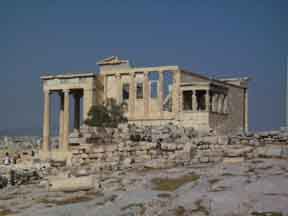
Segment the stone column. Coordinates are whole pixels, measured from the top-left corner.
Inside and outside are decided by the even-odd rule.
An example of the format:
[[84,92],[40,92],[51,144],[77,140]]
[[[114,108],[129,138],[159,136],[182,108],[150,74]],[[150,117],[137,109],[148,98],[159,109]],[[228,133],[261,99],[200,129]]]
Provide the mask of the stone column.
[[174,70],[173,79],[173,97],[172,101],[173,103],[172,110],[174,114],[177,114],[179,111],[180,103],[179,105],[180,100],[179,102],[180,87],[181,71],[179,70],[175,71]]
[[78,93],[76,93],[73,95],[74,99],[74,130],[78,131],[79,133],[80,125],[80,94]]
[[225,104],[226,96],[224,93],[222,96],[221,106],[222,105],[221,111],[224,115],[225,111]]
[[212,112],[213,112],[213,95],[212,91],[209,90],[209,111]]
[[[160,110],[159,109],[160,113],[160,116],[164,115],[163,114],[163,108],[164,94],[163,89],[164,91],[164,78],[163,71],[159,71],[158,74],[159,72],[159,84],[158,91]],[[178,104],[180,102],[179,98],[178,100]]]
[[117,96],[116,101],[119,105],[121,103],[122,99],[122,90],[121,86],[122,88],[121,81],[121,76],[120,74],[116,74],[115,76],[116,80],[117,92]]
[[224,95],[223,108],[223,113],[227,114],[228,112],[228,99],[227,95]]
[[206,90],[205,97],[205,109],[208,113],[210,110],[210,99],[209,90]]
[[63,137],[62,150],[64,151],[68,151],[69,149],[69,142],[70,124],[70,91],[67,89],[65,89],[64,92],[64,116],[63,133]]
[[50,111],[51,113],[50,106],[50,91],[48,90],[44,90],[44,105],[43,122],[43,137],[42,150],[43,152],[47,152],[49,151],[50,133]]
[[135,75],[133,71],[130,75],[130,80],[132,81],[130,81],[129,100],[129,104],[128,108],[129,116],[132,117],[134,116],[134,103],[136,98],[135,87]]
[[59,91],[60,102],[60,106],[59,121],[59,146],[62,145],[63,139],[63,129],[64,123],[63,125],[64,121],[64,95],[62,91],[60,93]]
[[218,110],[219,96],[219,94],[217,93],[215,93],[214,98],[214,112],[216,112],[217,114]]
[[149,91],[149,80],[148,73],[146,70],[144,73],[144,84],[143,82],[144,90],[144,115],[145,117],[149,116],[149,100],[150,96]]
[[197,111],[197,102],[196,91],[195,89],[192,93],[192,109],[193,111]]
[[214,112],[215,112],[215,93],[213,92],[211,92],[211,111]]
[[244,116],[245,114],[245,119],[244,128],[246,133],[248,132],[249,128],[249,122],[248,117],[249,119],[248,110],[248,89],[246,88],[244,89],[245,105],[245,112]]
[[88,117],[88,114],[90,110],[91,106],[95,105],[96,103],[95,97],[96,93],[95,91],[97,91],[91,87],[92,88],[85,88],[83,91],[83,118],[84,122]]
[[218,99],[218,109],[217,109],[219,113],[222,113],[223,107],[223,102],[222,104],[223,100],[223,94],[219,94]]
[[104,90],[103,88],[104,94],[104,102],[108,101],[107,100],[107,75],[104,75],[103,80],[104,86],[103,84]]

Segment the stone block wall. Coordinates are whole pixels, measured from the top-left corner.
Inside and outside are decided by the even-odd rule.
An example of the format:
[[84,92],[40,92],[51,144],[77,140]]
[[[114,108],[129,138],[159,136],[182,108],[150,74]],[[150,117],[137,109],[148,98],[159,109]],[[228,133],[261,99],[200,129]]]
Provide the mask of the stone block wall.
[[72,165],[92,164],[96,170],[109,170],[120,169],[124,167],[129,167],[133,164],[138,164],[153,168],[162,168],[171,166],[195,163],[210,163],[219,162],[226,158],[235,158],[250,159],[260,157],[267,157],[288,158],[288,134],[277,132],[250,134],[245,134],[234,136],[222,136],[210,134],[201,134],[193,129],[170,124],[163,126],[140,127],[136,126],[124,127],[115,129],[93,128],[81,128],[82,137],[80,145],[72,146]]
[[244,120],[245,118],[245,98],[244,89],[234,86],[230,85],[232,86],[227,87],[229,88],[228,93],[228,112],[227,114],[223,114],[211,113],[209,116],[209,120],[210,128],[214,128],[217,133],[220,134],[236,134],[243,130],[245,126]]
[[[179,160],[184,159],[184,145],[182,144],[177,145],[173,144],[165,143],[160,146],[155,143],[143,141],[139,142],[122,142],[118,144],[114,143],[114,144],[91,145],[87,144],[78,146],[73,148],[73,159],[72,163],[77,164],[93,163],[101,169],[113,169],[113,167],[126,166],[130,165],[132,163],[140,163],[156,159]],[[181,158],[176,156],[181,155]]]
[[81,144],[72,147],[72,164],[76,165],[87,164],[91,164],[99,170],[112,169],[129,166],[133,163],[145,164],[151,161],[160,160],[159,164],[153,164],[154,169],[163,166],[164,163],[172,165],[181,164],[189,162],[214,162],[221,159],[223,152],[223,146],[227,144],[228,139],[224,137],[212,136],[199,137],[195,130],[174,125],[167,125],[160,127],[139,127],[134,126],[129,129],[119,129],[87,128],[81,131],[83,136],[81,139]]

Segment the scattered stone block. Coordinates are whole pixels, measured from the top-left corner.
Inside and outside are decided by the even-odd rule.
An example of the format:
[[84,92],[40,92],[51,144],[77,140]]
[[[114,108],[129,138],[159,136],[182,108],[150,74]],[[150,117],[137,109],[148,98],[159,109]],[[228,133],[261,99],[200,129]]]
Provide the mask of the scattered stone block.
[[227,157],[223,158],[223,163],[242,163],[244,161],[244,157],[232,157],[226,158]]
[[72,192],[76,191],[89,190],[94,188],[95,182],[94,177],[92,176],[87,176],[83,177],[79,177],[63,178],[49,178],[48,181],[48,191],[53,192]]

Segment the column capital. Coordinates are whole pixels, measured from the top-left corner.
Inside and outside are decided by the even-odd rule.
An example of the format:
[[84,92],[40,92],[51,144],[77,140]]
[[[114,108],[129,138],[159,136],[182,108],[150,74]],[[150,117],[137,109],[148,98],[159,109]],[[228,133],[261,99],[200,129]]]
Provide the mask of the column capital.
[[51,90],[47,89],[43,89],[44,94],[51,94],[52,93]]
[[70,89],[63,89],[64,94],[68,94],[72,91]]

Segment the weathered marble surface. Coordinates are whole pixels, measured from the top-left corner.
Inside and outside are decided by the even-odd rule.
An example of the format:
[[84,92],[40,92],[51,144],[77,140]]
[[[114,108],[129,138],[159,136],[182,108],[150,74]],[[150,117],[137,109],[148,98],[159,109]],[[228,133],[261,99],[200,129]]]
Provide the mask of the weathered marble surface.
[[[287,160],[279,159],[255,159],[237,163],[195,164],[165,169],[149,169],[131,168],[121,171],[105,172],[94,176],[98,180],[93,191],[81,191],[69,193],[55,192],[50,192],[41,184],[35,184],[2,189],[0,195],[0,209],[9,209],[11,214],[33,216],[39,215],[54,216],[98,215],[102,216],[121,215],[184,215],[199,215],[227,216],[235,215],[248,216],[255,212],[261,213],[266,212],[277,212],[288,216],[288,175]],[[178,178],[192,173],[201,177],[197,180],[189,182],[173,191],[158,191],[153,189],[152,179],[161,177],[165,179]]]

